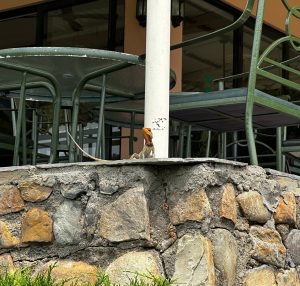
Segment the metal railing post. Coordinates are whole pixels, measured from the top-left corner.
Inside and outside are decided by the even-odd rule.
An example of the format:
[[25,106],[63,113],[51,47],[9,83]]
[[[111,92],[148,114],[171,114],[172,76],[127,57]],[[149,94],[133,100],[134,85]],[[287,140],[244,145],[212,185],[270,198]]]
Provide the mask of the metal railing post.
[[[106,92],[106,74],[103,74],[102,77],[102,85],[101,96],[99,112],[98,124],[98,128],[96,144],[96,157],[100,158],[101,154],[101,145],[104,145],[102,144],[101,143],[101,138],[103,135],[103,130],[104,112],[104,107]],[[102,147],[103,149],[103,146]]]
[[27,72],[24,72],[23,75],[21,86],[20,94],[20,98],[18,110],[18,115],[16,129],[15,143],[14,147],[13,164],[15,166],[19,165],[19,157],[20,141],[22,125],[23,114],[25,111],[25,98],[26,100],[25,88]]
[[187,158],[191,157],[191,142],[192,130],[192,126],[190,123],[187,128],[187,141],[186,152],[186,156]]

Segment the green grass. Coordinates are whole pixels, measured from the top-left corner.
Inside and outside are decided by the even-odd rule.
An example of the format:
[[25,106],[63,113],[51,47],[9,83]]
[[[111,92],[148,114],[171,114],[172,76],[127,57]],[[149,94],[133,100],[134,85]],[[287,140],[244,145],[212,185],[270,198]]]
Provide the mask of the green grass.
[[65,285],[66,281],[57,282],[52,279],[51,274],[52,270],[54,266],[50,266],[46,273],[39,273],[36,275],[32,275],[31,268],[19,269],[15,272],[1,271],[2,273],[0,276],[0,286],[60,286]]
[[[14,272],[2,271],[1,270],[2,274],[0,274],[0,286],[62,286],[66,285],[77,286],[119,286],[119,285],[111,283],[109,277],[103,273],[99,272],[96,283],[95,284],[87,283],[80,283],[79,277],[77,282],[69,281],[71,280],[56,281],[51,277],[51,273],[55,265],[52,265],[46,272],[33,275],[30,268],[20,269]],[[169,286],[173,285],[173,280],[159,276],[155,276],[151,274],[141,274],[135,273],[134,278],[129,278],[129,282],[125,285],[132,286]]]

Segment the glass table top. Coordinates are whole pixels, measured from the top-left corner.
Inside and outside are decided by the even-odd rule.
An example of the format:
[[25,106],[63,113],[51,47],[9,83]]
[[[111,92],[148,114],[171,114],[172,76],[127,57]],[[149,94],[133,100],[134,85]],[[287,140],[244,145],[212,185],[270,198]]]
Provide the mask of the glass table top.
[[[107,71],[107,79],[106,84],[108,100],[117,100],[123,97],[128,98],[144,93],[145,77],[145,68],[144,61],[135,55],[110,51],[82,48],[50,47],[31,47],[27,48],[17,48],[0,50],[0,88],[11,85],[17,85],[21,83],[23,71],[17,70],[13,70],[14,66],[20,66],[28,70],[27,83],[41,82],[49,82],[49,80],[37,74],[30,74],[30,70],[46,72],[54,76],[57,81],[62,93],[62,102],[66,104],[71,104],[72,93],[81,80],[89,74],[100,70]],[[87,83],[84,90],[81,95],[81,101],[87,102],[99,101],[102,81],[100,75]],[[29,88],[26,89],[27,99],[46,101],[51,101],[51,95],[49,91],[44,88]],[[11,68],[2,67],[2,65],[10,64]],[[114,71],[109,72],[110,68]]]

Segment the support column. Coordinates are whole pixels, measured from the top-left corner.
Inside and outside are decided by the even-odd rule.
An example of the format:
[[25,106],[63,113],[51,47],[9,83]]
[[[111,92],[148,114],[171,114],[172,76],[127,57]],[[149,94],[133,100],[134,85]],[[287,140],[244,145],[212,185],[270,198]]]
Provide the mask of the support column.
[[152,128],[153,136],[153,141],[155,148],[155,152],[156,158],[168,158],[169,132],[169,84],[170,62],[170,20],[171,0],[147,0],[147,16],[146,39],[146,72],[145,95],[145,112],[144,127]]

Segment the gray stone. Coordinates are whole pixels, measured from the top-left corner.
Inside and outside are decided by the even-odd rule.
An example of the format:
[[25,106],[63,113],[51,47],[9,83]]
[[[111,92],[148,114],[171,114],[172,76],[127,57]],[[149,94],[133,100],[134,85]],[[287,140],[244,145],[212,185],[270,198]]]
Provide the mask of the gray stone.
[[99,169],[98,176],[97,186],[99,189],[100,193],[106,195],[110,196],[117,192],[119,192],[133,188],[137,187],[142,184],[146,188],[149,182],[153,180],[153,174],[151,168],[142,166],[128,166],[124,167],[116,168],[108,167],[104,169]]
[[[134,279],[137,274],[144,275],[162,276],[163,274],[161,262],[159,257],[157,253],[153,252],[137,252],[133,251],[135,252],[130,252],[118,258],[109,265],[105,272],[105,274],[109,276],[111,284],[123,286],[124,285],[129,285],[130,279]],[[151,282],[146,279],[145,282]],[[146,278],[142,277],[144,279]]]
[[105,181],[107,182],[101,182],[99,185],[100,192],[101,194],[110,195],[114,194],[114,193],[118,192],[119,188],[119,186],[117,185],[113,185],[113,182],[109,181]]
[[223,286],[231,286],[235,285],[235,279],[237,263],[238,251],[236,239],[234,237],[230,232],[224,229],[218,229],[213,231],[212,239],[214,256],[214,260],[215,266],[220,272],[222,276],[222,280]]
[[276,179],[278,183],[281,190],[282,191],[286,191],[294,193],[295,196],[298,197],[300,196],[300,186],[299,177],[290,175],[291,176],[287,177],[288,174],[283,173],[281,174],[285,176],[280,176],[276,177]]
[[294,228],[289,234],[285,242],[285,244],[291,257],[293,261],[296,265],[300,265],[300,230],[295,230]]
[[276,230],[280,233],[282,240],[285,241],[288,236],[289,232],[289,225],[285,224],[277,224],[276,226]]
[[61,193],[65,198],[70,199],[74,199],[80,195],[87,192],[87,188],[82,184],[78,183],[74,184],[61,184]]
[[212,248],[210,240],[201,235],[193,235],[187,234],[178,240],[178,245],[177,252],[175,258],[175,271],[173,277],[175,281],[174,285],[205,286],[215,286],[215,277]]
[[88,239],[92,239],[97,228],[97,224],[99,220],[100,213],[99,206],[102,206],[101,201],[96,192],[91,192],[85,209],[84,220],[84,224],[85,230],[87,234]]
[[278,187],[278,184],[276,180],[269,179],[267,180],[262,180],[262,182],[260,188],[256,190],[263,196],[264,205],[268,208],[268,209],[270,212],[274,212],[276,207],[278,203],[277,197],[280,195],[280,191]]
[[139,186],[128,190],[112,203],[106,206],[101,210],[100,225],[100,235],[105,238],[111,241],[117,242],[141,239],[145,239],[150,240],[150,231],[149,212],[143,186]]
[[268,210],[264,205],[263,200],[263,198],[258,192],[254,191],[250,191],[245,193],[240,194],[237,198],[237,200],[239,204],[242,209],[243,213],[248,220],[260,223],[265,223],[271,218],[271,214]]
[[54,219],[53,230],[56,241],[61,244],[75,244],[80,242],[82,233],[83,233],[83,228],[81,222],[81,215],[82,215],[80,202],[66,200],[58,209],[54,215]]

